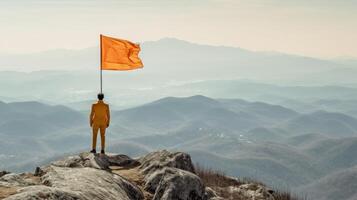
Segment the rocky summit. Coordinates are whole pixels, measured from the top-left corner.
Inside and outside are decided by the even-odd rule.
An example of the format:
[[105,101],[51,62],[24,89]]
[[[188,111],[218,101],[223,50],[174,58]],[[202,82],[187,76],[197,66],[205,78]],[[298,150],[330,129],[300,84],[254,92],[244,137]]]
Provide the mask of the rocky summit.
[[94,200],[98,199],[113,200],[142,200],[146,199],[161,200],[208,200],[237,199],[260,200],[264,199],[275,200],[274,192],[263,185],[258,183],[242,183],[233,178],[227,177],[228,183],[223,186],[206,184],[204,178],[200,177],[192,163],[190,155],[180,152],[171,152],[163,150],[161,151],[153,152],[136,159],[131,158],[125,155],[109,154],[99,154],[83,153],[50,163],[49,165],[36,168],[35,173],[25,173],[17,174],[6,172],[0,173],[0,198],[8,200],[30,200],[45,199],[50,200],[54,199],[71,200]]

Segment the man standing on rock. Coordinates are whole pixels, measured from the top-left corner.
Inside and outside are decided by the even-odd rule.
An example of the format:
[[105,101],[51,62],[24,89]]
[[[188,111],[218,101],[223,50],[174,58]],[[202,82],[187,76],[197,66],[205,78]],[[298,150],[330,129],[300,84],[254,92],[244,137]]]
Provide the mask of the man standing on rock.
[[110,119],[110,114],[109,105],[103,102],[104,96],[104,94],[100,93],[99,93],[97,97],[98,97],[98,102],[92,105],[90,116],[90,125],[92,128],[93,133],[92,142],[92,148],[91,153],[96,153],[96,147],[98,130],[100,130],[101,140],[101,153],[104,154],[105,152],[105,136],[106,128],[109,127]]

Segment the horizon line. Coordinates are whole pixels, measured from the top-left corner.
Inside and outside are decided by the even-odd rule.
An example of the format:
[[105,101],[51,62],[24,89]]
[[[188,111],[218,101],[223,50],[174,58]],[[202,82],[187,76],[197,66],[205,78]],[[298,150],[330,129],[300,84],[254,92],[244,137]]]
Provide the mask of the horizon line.
[[[221,45],[195,42],[174,37],[170,37],[169,36],[154,40],[146,40],[148,41],[135,42],[141,45],[146,43],[159,42],[165,40],[179,41],[182,42],[194,45],[198,45],[203,46],[221,48],[227,48],[238,49],[255,53],[270,54],[277,55],[296,56],[300,57],[316,59],[320,60],[333,61],[339,60],[346,61],[357,61],[357,57],[351,56],[344,56],[326,57],[312,56],[299,54],[297,53],[290,53],[273,50],[266,51],[262,50],[253,50],[236,46]],[[37,51],[31,52],[24,52],[14,53],[4,52],[0,51],[0,55],[7,56],[33,55],[38,54],[59,51],[81,51],[94,48],[99,48],[99,43],[98,45],[75,49],[63,48],[55,48]]]

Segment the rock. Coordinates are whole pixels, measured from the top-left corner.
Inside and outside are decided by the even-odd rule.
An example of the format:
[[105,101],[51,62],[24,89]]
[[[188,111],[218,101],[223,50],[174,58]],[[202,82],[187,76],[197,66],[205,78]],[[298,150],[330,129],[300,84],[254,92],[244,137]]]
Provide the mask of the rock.
[[215,191],[211,188],[210,187],[206,187],[205,190],[205,196],[207,200],[223,200],[223,198],[219,197],[216,192],[217,191]]
[[54,162],[50,165],[36,168],[35,174],[31,176],[38,180],[36,183],[30,183],[29,178],[22,174],[9,174],[5,175],[0,178],[0,186],[16,190],[16,194],[12,194],[7,199],[63,199],[67,200],[78,199],[88,200],[97,199],[106,199],[139,200],[144,199],[143,193],[137,186],[129,182],[124,178],[109,171],[109,166],[133,166],[138,165],[138,161],[134,160],[127,156],[121,155],[109,155],[97,154],[83,153],[78,156],[73,156]]
[[22,187],[34,185],[39,184],[39,179],[35,177],[31,174],[27,173],[15,174],[16,173],[11,173],[5,175],[0,178],[0,186],[7,187]]
[[140,168],[143,174],[150,174],[155,171],[159,169],[161,169],[165,167],[169,167],[176,168],[195,173],[195,170],[193,165],[191,159],[190,155],[180,152],[171,153],[171,152],[164,150],[160,151],[154,152],[148,154],[142,157],[137,160],[141,163]]
[[273,195],[272,194],[271,190],[270,190],[265,186],[258,184],[254,183],[250,183],[248,184],[244,184],[238,187],[235,187],[231,186],[230,188],[230,192],[233,193],[237,193],[245,199],[250,200],[273,200],[275,199]]
[[175,168],[165,167],[159,171],[152,173],[148,179],[145,185],[145,189],[152,192],[155,192],[153,200],[173,200],[177,199],[192,200],[200,200],[205,199],[205,188],[199,177],[194,174],[190,172]]
[[161,200],[221,200],[225,198],[255,200],[274,200],[273,194],[274,192],[263,185],[255,183],[243,184],[233,184],[237,181],[230,181],[233,183],[223,187],[217,186],[205,187],[201,179],[195,174],[195,170],[190,157],[188,154],[180,152],[173,153],[165,150],[153,152],[136,160],[124,155],[82,153],[77,156],[68,157],[51,163],[50,165],[42,167],[37,167],[34,174],[29,173],[15,174],[0,174],[0,197],[9,200],[29,200],[44,199],[53,200],[57,199],[68,200],[81,199],[85,200],[100,199],[140,200],[144,199],[144,194],[146,199]]
[[205,188],[199,177],[194,174],[195,170],[189,155],[185,153],[179,152],[172,153],[165,150],[150,153],[138,159],[141,164],[139,168],[142,174],[144,175],[145,183],[144,189],[154,195],[153,200],[173,200],[177,199],[188,200],[198,200],[205,199]]
[[115,174],[102,170],[95,169],[91,168],[68,168],[52,166],[47,168],[46,174],[42,176],[42,183],[47,186],[54,188],[60,189],[64,191],[76,191],[76,195],[85,200],[100,199],[117,199],[128,200],[135,199],[140,200],[144,198],[142,193],[139,188],[129,182],[123,178]]
[[84,167],[84,163],[82,158],[79,156],[69,156],[71,157],[64,158],[64,159],[52,162],[51,165],[57,166],[60,167]]
[[8,197],[3,200],[34,200],[38,199],[55,200],[76,200],[80,199],[80,196],[75,193],[77,192],[63,190],[61,189],[49,187],[41,185],[37,186],[31,186],[23,188],[18,190],[18,193]]
[[44,172],[40,167],[36,167],[35,171],[34,176],[41,176],[45,173]]
[[95,169],[109,170],[110,163],[109,162],[108,157],[104,154],[83,153],[80,154],[80,156],[81,160],[82,158],[83,166],[88,167],[97,168]]
[[0,177],[1,177],[5,175],[10,173],[11,172],[4,171],[0,171]]
[[53,162],[52,165],[60,167],[64,167],[79,168],[88,167],[105,170],[109,170],[111,166],[132,167],[136,166],[140,164],[139,162],[125,155],[103,154],[98,154],[88,153],[87,152],[79,154],[79,156],[73,156],[57,161]]
[[126,167],[130,167],[128,168],[139,166],[141,164],[140,162],[129,157],[128,156],[119,154],[120,155],[111,154],[107,154],[107,156],[110,166],[115,166]]

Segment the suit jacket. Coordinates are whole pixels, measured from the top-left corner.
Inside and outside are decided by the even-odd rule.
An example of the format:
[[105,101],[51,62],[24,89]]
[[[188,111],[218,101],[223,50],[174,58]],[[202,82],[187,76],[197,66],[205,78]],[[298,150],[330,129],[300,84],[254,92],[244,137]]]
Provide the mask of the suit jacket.
[[109,105],[100,100],[97,103],[93,104],[92,105],[90,117],[90,124],[93,125],[105,125],[105,126],[109,125],[110,121],[110,114]]

